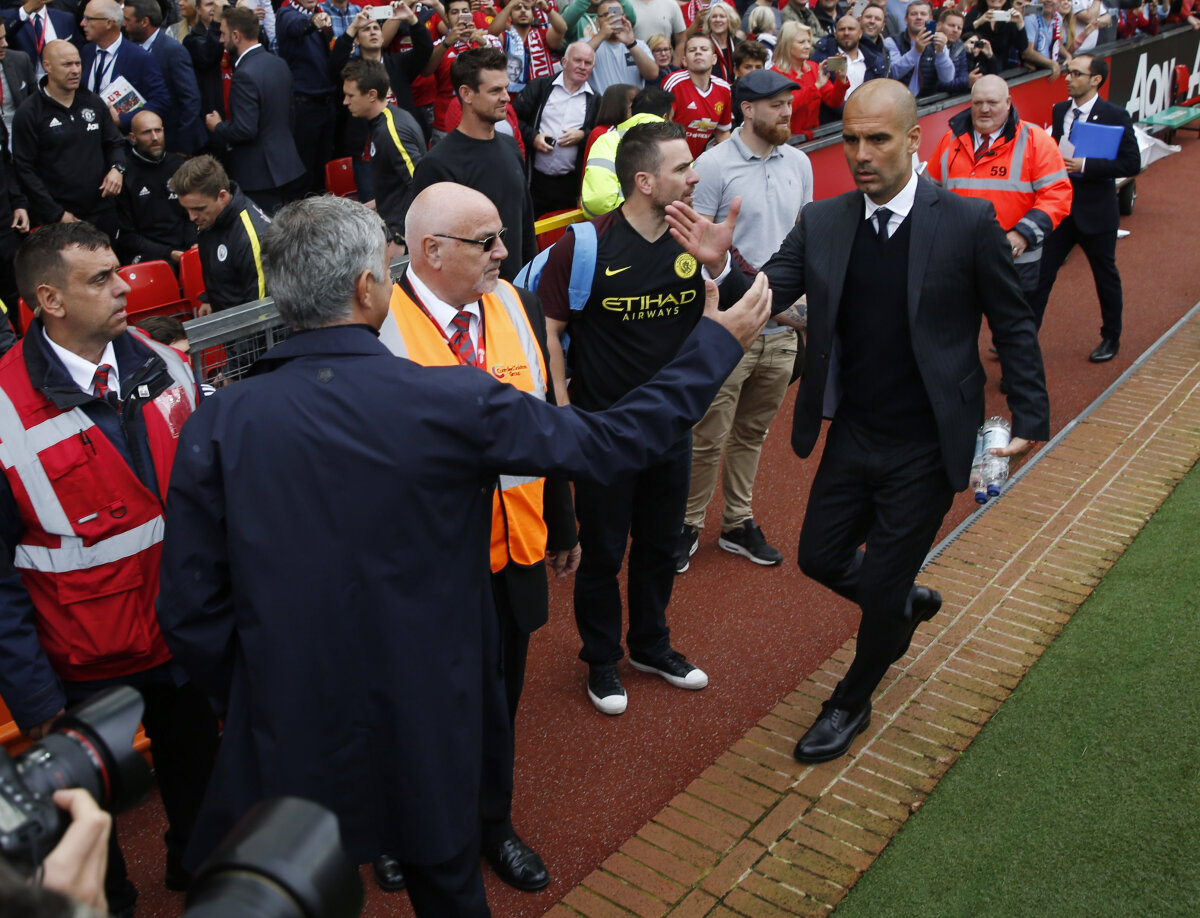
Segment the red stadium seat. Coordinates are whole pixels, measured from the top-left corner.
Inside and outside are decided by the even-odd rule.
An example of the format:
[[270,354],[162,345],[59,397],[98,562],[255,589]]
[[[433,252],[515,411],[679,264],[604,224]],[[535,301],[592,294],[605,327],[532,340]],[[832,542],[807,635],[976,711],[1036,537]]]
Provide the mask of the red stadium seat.
[[205,283],[203,277],[198,249],[194,247],[183,253],[180,261],[179,272],[179,278],[183,296],[190,302],[191,309],[194,314],[198,314],[202,302],[201,297],[205,290]]
[[344,157],[330,161],[326,165],[326,188],[329,193],[339,196],[358,200],[358,190],[354,178],[352,157]]
[[34,317],[33,312],[27,304],[23,297],[18,299],[18,326],[22,334],[26,333]]
[[121,267],[117,272],[132,287],[127,299],[126,311],[131,324],[139,319],[151,315],[181,316],[192,317],[191,303],[181,297],[178,281],[169,263],[163,260],[154,260]]

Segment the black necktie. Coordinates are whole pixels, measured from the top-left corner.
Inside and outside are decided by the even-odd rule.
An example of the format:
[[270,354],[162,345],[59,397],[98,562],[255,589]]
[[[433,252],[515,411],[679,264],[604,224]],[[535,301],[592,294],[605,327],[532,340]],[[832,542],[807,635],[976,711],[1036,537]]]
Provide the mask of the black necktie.
[[94,81],[93,92],[101,92],[101,82],[105,67],[105,62],[107,54],[106,50],[97,50],[96,65],[93,80]]
[[887,207],[881,207],[876,210],[875,216],[877,223],[877,236],[882,240],[887,240],[889,236],[888,226],[892,212]]

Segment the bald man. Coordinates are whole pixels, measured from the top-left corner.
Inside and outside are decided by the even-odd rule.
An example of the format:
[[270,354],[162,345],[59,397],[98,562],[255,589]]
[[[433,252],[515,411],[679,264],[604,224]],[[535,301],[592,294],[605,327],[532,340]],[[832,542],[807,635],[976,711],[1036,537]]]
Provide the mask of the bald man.
[[[408,268],[392,290],[389,316],[381,329],[380,339],[392,352],[426,366],[476,366],[502,382],[556,404],[548,367],[545,318],[540,300],[533,293],[513,287],[497,276],[507,251],[502,238],[486,244],[491,226],[481,225],[480,214],[496,211],[484,194],[456,183],[438,183],[422,191],[409,211],[406,229],[425,243],[412,248]],[[549,885],[551,877],[541,857],[517,835],[512,820],[513,758],[512,733],[523,686],[530,635],[549,620],[546,564],[561,578],[575,572],[581,559],[568,481],[503,477],[493,496],[490,562],[492,592],[500,628],[501,656],[509,729],[487,736],[487,767],[481,794],[482,848],[493,869],[509,885],[529,892]],[[399,888],[398,863],[388,855],[375,861],[374,874],[382,889]]]
[[87,220],[113,236],[118,228],[114,202],[122,187],[126,167],[124,142],[101,97],[82,87],[80,51],[67,41],[56,40],[46,43],[42,58],[46,73],[45,84],[20,107],[13,120],[12,153],[15,172],[29,202],[30,217],[33,224]]
[[989,200],[995,208],[997,220],[1005,230],[1023,293],[1028,297],[1037,287],[1044,241],[1070,212],[1073,191],[1057,145],[1043,128],[1020,119],[1011,101],[1007,83],[997,75],[984,75],[971,88],[971,107],[950,119],[949,128],[929,162],[928,177],[961,196]]
[[[728,312],[717,312],[715,286],[707,312],[675,361],[612,411],[592,414],[555,406],[469,367],[425,367],[395,358],[374,333],[389,317],[392,288],[382,219],[356,202],[324,195],[284,207],[262,238],[267,285],[283,318],[297,333],[261,358],[258,373],[204,400],[182,431],[168,498],[160,613],[164,635],[180,663],[225,710],[225,733],[188,856],[190,864],[202,860],[245,812],[261,799],[284,793],[309,798],[335,810],[345,851],[359,863],[391,851],[402,867],[419,918],[483,918],[488,912],[479,861],[480,780],[490,748],[485,724],[506,732],[489,556],[495,489],[502,475],[608,478],[650,461],[690,430],[765,321],[770,306],[764,277]],[[461,195],[476,214],[471,226],[437,194],[417,199],[405,231],[411,249],[433,267],[449,257],[458,260],[467,297],[493,294],[504,249],[500,216],[489,202]],[[535,369],[513,365],[516,378]]]
[[120,233],[116,240],[117,253],[124,263],[163,259],[177,267],[183,252],[197,242],[197,230],[168,183],[185,160],[180,156],[166,151],[167,141],[163,121],[155,112],[143,110],[134,115],[128,137],[130,145],[126,178],[116,204]]
[[[1032,314],[1022,298],[1009,244],[988,202],[956,196],[917,176],[910,165],[921,136],[913,95],[898,81],[876,80],[863,84],[846,103],[843,130],[844,155],[858,190],[809,205],[765,268],[779,311],[807,293],[808,362],[795,405],[791,446],[802,459],[812,454],[824,418],[832,418],[800,533],[798,561],[805,574],[862,607],[855,659],[814,724],[797,743],[795,758],[809,764],[841,757],[870,722],[871,695],[891,665],[906,653],[917,626],[941,609],[941,595],[913,584],[955,493],[967,486],[977,428],[983,420],[985,375],[977,346],[982,317],[987,316],[1010,389],[1013,441],[1004,452],[1015,457],[1049,434],[1048,400]],[[681,205],[671,205],[668,218],[681,241],[704,256],[702,237],[726,245],[727,223],[712,227]]]

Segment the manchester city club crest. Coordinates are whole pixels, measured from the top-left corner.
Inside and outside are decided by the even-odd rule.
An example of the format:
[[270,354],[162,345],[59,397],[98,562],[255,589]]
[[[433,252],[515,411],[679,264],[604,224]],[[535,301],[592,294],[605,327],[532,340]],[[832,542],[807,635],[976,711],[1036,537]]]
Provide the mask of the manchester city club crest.
[[223,262],[227,259],[228,251],[226,244],[222,244],[218,246],[216,254],[219,262]]
[[697,267],[697,260],[687,252],[679,255],[675,261],[674,266],[675,273],[682,279],[689,279],[696,273]]

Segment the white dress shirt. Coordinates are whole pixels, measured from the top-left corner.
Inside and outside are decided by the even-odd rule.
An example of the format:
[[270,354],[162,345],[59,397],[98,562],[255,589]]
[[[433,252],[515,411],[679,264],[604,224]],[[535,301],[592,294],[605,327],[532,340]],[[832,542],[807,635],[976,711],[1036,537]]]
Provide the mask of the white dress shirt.
[[887,207],[890,212],[887,233],[889,238],[909,214],[913,206],[919,178],[915,170],[906,185],[890,200],[881,204],[877,204],[868,196],[864,195],[865,207],[865,219],[874,225],[873,218],[876,210],[882,207]]
[[[97,44],[91,72],[87,76],[87,87],[92,91],[99,94],[114,80],[114,70],[117,53],[123,40],[122,36],[118,35],[117,39],[106,48],[101,49]],[[100,54],[102,50],[105,55],[103,68],[99,68],[100,60]]]
[[120,385],[114,347],[111,341],[105,347],[100,363],[94,363],[60,346],[50,338],[43,325],[42,332],[43,338],[65,367],[73,380],[82,391],[92,394],[94,377],[99,366],[107,364],[110,368],[107,384],[112,391],[120,394]]
[[[406,273],[415,295],[449,340],[457,330],[453,325],[453,321],[460,311],[460,307],[451,306],[436,295],[419,277],[410,265]],[[480,339],[482,328],[482,312],[479,300],[461,307],[461,311],[466,311],[470,316],[469,335],[477,353],[480,349]]]

